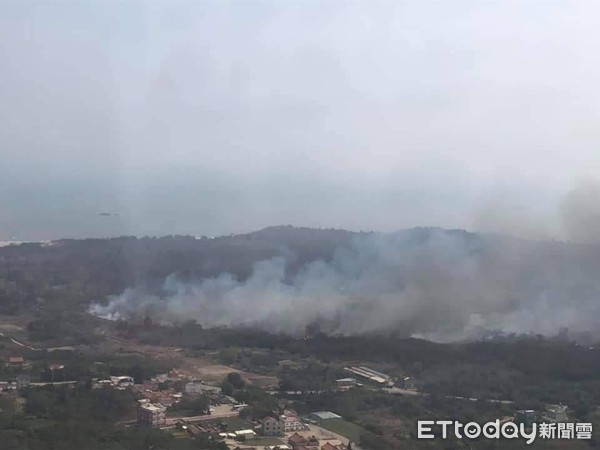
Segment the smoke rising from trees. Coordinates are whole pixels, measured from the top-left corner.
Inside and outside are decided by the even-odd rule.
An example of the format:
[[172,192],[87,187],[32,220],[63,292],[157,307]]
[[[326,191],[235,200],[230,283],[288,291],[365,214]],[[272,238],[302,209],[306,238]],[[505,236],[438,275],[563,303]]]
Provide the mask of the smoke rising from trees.
[[92,313],[103,317],[128,319],[145,315],[169,322],[181,322],[192,318],[205,326],[256,326],[270,331],[302,335],[309,329],[317,329],[325,333],[350,335],[377,332],[391,333],[404,336],[420,336],[443,341],[480,337],[485,331],[555,334],[564,326],[575,332],[596,331],[600,316],[598,273],[600,266],[600,247],[547,241],[529,241],[506,237],[436,229],[415,229],[389,234],[372,233],[356,235],[349,245],[339,246],[331,259],[310,261],[294,272],[290,268],[295,256],[287,253],[255,263],[248,279],[239,280],[227,273],[211,278],[184,282],[177,273],[166,278],[159,293],[140,287],[127,289],[120,295],[111,297],[106,305],[93,304]]

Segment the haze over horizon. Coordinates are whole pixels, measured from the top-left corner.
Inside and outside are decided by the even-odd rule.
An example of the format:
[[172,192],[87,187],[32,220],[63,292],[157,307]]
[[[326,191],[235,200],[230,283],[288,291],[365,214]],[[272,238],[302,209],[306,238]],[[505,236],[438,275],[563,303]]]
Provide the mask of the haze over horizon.
[[217,235],[250,231],[276,224],[386,231],[424,225],[490,231],[526,237],[553,237],[595,242],[600,210],[596,203],[600,189],[595,177],[600,168],[596,144],[600,114],[600,63],[593,56],[600,34],[596,21],[600,5],[581,2],[546,4],[519,2],[278,2],[52,2],[5,1],[0,19],[0,156],[3,166],[0,194],[0,240],[36,240],[69,237],[184,234]]

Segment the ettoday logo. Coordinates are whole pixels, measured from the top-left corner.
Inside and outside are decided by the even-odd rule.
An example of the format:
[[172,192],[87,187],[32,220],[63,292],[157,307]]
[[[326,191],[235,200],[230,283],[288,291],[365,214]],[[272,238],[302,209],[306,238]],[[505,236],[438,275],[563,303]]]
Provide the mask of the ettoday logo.
[[489,439],[524,439],[528,445],[533,443],[537,438],[546,439],[592,439],[592,424],[588,423],[533,423],[530,428],[521,423],[507,422],[501,423],[498,419],[492,422],[488,422],[482,425],[475,422],[464,423],[457,421],[446,420],[430,421],[417,421],[417,439],[433,439],[438,438],[447,439],[449,434],[453,433],[456,438],[460,439],[465,438],[476,439],[482,436]]

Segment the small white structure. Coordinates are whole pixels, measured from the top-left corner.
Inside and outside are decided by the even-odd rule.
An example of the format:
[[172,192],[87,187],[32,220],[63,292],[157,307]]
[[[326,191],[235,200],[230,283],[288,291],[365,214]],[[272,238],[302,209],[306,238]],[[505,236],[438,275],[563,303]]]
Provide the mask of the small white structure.
[[336,380],[336,387],[340,390],[347,390],[357,386],[357,380],[354,378],[342,378]]
[[134,385],[134,380],[132,377],[128,376],[111,376],[110,378],[111,382],[114,386],[121,387],[130,386]]
[[234,433],[237,439],[242,441],[248,439],[255,437],[256,437],[256,433],[253,430],[249,429],[245,429],[243,430],[235,431]]

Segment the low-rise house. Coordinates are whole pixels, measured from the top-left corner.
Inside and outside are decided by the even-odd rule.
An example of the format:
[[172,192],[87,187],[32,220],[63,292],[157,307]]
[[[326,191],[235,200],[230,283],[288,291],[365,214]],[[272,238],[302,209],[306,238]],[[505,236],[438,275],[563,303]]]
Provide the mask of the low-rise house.
[[301,431],[306,429],[306,425],[302,422],[296,414],[286,411],[282,417],[283,427],[283,431],[286,432]]
[[344,390],[348,390],[357,386],[357,380],[354,378],[343,378],[341,379],[337,379],[336,381],[336,385],[337,389],[342,391]]
[[288,437],[288,443],[294,450],[298,450],[301,447],[305,447],[307,443],[308,445],[308,440],[304,437],[298,434],[299,433],[295,433]]
[[110,386],[112,386],[112,381],[109,379],[104,379],[102,380],[96,380],[94,383],[94,387],[100,388]]
[[319,440],[314,436],[310,436],[312,437],[308,438],[308,445],[305,447],[309,450],[319,450]]
[[568,422],[568,417],[566,411],[567,407],[563,405],[553,405],[548,407],[544,416],[544,419],[549,422]]
[[239,440],[244,441],[242,440],[250,439],[256,437],[256,433],[253,430],[249,429],[245,429],[243,430],[239,430],[234,432],[236,439]]
[[328,442],[329,443],[325,443],[322,447],[321,445],[321,450],[341,450],[338,445],[334,445]]
[[280,420],[273,417],[267,416],[261,420],[261,424],[262,432],[263,436],[281,436],[284,431],[284,423]]
[[320,441],[314,436],[312,436],[308,439],[308,443],[305,446],[307,450],[319,450]]
[[187,428],[186,429],[187,433],[191,435],[193,437],[204,435],[208,435],[210,433],[206,429],[197,424],[186,424]]
[[414,382],[411,377],[406,376],[401,379],[401,385],[403,389],[408,390],[414,390],[415,388]]
[[29,386],[31,382],[31,376],[28,374],[18,374],[16,378],[17,389],[21,389],[25,388]]
[[297,433],[295,433],[288,438],[288,444],[295,450],[319,450],[319,440],[314,436],[309,437],[311,438],[306,438],[302,436]]
[[134,380],[132,377],[128,376],[111,376],[110,379],[113,385],[119,387],[133,386],[134,384]]
[[13,357],[9,357],[8,362],[8,366],[13,367],[22,367],[25,363],[25,361],[23,357],[21,356],[17,356]]
[[62,371],[64,370],[64,366],[65,365],[53,363],[55,364],[51,364],[47,367],[50,373],[50,381],[52,382],[57,381],[57,377],[61,377],[63,373]]
[[321,450],[351,450],[351,444],[346,445],[340,442],[326,442],[321,448]]

